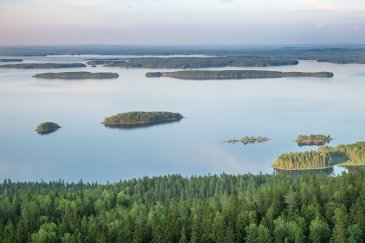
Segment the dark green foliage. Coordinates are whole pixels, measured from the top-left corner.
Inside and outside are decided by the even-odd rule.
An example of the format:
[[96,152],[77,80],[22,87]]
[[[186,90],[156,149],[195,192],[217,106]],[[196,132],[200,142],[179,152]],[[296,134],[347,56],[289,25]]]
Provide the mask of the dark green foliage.
[[280,175],[215,175],[186,178],[178,175],[136,179],[111,184],[48,182],[14,182],[7,180],[0,184],[0,242],[7,242],[182,242],[274,242],[364,242],[365,172],[358,171],[334,177],[322,175],[304,175],[296,177]]
[[63,68],[75,68],[86,67],[86,65],[82,63],[23,63],[19,64],[6,64],[0,65],[0,68],[5,68],[24,69],[44,69]]
[[308,152],[289,153],[280,155],[275,161],[273,165],[274,169],[291,170],[298,170],[313,169],[317,169],[329,167],[334,165],[332,162],[331,157],[329,153],[314,151],[306,151]]
[[132,112],[121,113],[114,116],[108,117],[104,119],[103,124],[108,127],[117,127],[126,128],[142,126],[146,126],[158,124],[162,123],[173,122],[181,120],[183,117],[180,113],[164,112],[146,112],[136,111]]
[[284,72],[276,71],[254,70],[225,70],[219,71],[197,70],[190,70],[188,71],[162,72],[152,72],[146,73],[146,77],[168,77],[180,79],[195,80],[214,80],[237,79],[254,79],[271,78],[294,77],[322,77],[329,78],[334,76],[334,74],[330,72],[312,72],[314,73],[306,72]]
[[330,143],[333,139],[328,135],[323,135],[317,134],[319,135],[310,134],[312,135],[298,135],[296,141],[299,147],[300,146],[311,146],[315,145],[318,146],[322,146],[326,144],[326,143]]
[[345,145],[339,145],[335,147],[330,147],[326,146],[322,147],[319,147],[317,151],[312,151],[292,153],[283,154],[278,157],[274,162],[272,166],[278,170],[302,170],[319,169],[323,169],[337,165],[348,167],[365,166],[365,142],[357,142],[357,143]]
[[39,124],[35,130],[35,131],[41,135],[45,135],[56,131],[60,128],[62,127],[57,124],[58,123],[48,122],[44,122],[40,124]]
[[104,72],[95,73],[87,72],[64,72],[60,73],[43,73],[34,75],[33,77],[37,78],[48,79],[115,79],[119,77],[120,76],[116,73]]

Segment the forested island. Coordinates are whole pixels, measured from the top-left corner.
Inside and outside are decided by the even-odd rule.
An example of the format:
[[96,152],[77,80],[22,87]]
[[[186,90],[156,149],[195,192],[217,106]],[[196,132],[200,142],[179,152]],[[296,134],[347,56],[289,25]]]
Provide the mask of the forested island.
[[269,141],[270,141],[270,139],[266,137],[262,137],[260,136],[256,137],[250,136],[251,137],[246,136],[239,139],[234,139],[236,138],[226,140],[225,143],[232,143],[234,144],[239,142],[245,145],[249,144],[258,143],[263,143]]
[[46,79],[68,79],[66,80],[73,79],[115,79],[119,77],[118,73],[104,72],[93,73],[89,72],[62,72],[60,73],[43,73],[34,75],[33,77],[37,78]]
[[309,135],[298,135],[297,139],[295,140],[300,147],[303,146],[322,146],[326,144],[331,142],[334,139],[327,135],[322,135],[320,134],[316,135],[313,134]]
[[95,183],[66,183],[60,180],[52,182],[13,182],[5,179],[0,185],[0,242],[7,242],[147,242],[216,242],[222,243],[241,242],[256,243],[287,242],[345,242],[352,243],[365,242],[365,174],[362,170],[333,177],[322,175],[304,175],[295,177],[280,175],[254,175],[250,174],[236,175],[216,175],[185,177],[178,175],[140,178],[105,184]]
[[173,122],[180,121],[184,117],[179,113],[165,112],[161,111],[157,112],[149,112],[136,111],[132,112],[121,113],[113,116],[105,118],[102,124],[107,127],[116,128],[126,128],[145,127],[160,124]]
[[0,68],[5,68],[24,69],[44,69],[63,68],[77,68],[86,67],[86,65],[82,63],[22,63],[18,64],[6,64],[0,65]]
[[331,147],[327,146],[319,147],[317,151],[312,151],[289,153],[283,154],[278,157],[274,162],[272,166],[275,170],[285,172],[285,171],[302,170],[325,170],[334,166],[334,165],[338,165],[347,167],[356,166],[365,166],[365,142],[357,142],[357,143],[345,145],[339,145],[335,147]]
[[0,62],[21,62],[24,60],[22,59],[11,59],[7,58],[5,59],[0,59]]
[[42,122],[44,123],[40,123],[35,130],[35,131],[41,135],[44,135],[52,133],[56,131],[62,127],[57,124],[58,123],[48,122]]
[[297,60],[292,58],[276,58],[266,57],[244,56],[222,56],[220,57],[151,57],[141,57],[121,59],[115,59],[111,58],[105,59],[91,59],[86,63],[89,65],[103,65],[109,67],[141,68],[184,68],[182,69],[191,68],[198,68],[221,67],[233,66],[236,67],[261,67],[272,66],[295,65],[299,64]]
[[252,79],[271,78],[294,77],[317,77],[330,78],[334,76],[334,74],[330,72],[284,72],[276,71],[254,70],[223,70],[219,71],[197,70],[185,70],[187,71],[164,72],[150,72],[146,73],[146,77],[169,77],[178,79],[199,80],[213,80],[236,79]]

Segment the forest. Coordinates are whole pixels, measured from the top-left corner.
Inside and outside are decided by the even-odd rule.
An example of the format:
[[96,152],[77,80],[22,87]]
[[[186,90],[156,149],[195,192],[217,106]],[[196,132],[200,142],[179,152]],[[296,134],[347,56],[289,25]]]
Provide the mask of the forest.
[[254,70],[222,70],[218,71],[198,70],[183,70],[185,71],[163,72],[152,72],[146,73],[146,77],[169,77],[178,79],[197,80],[214,80],[237,79],[254,79],[271,78],[294,77],[317,77],[330,78],[335,75],[331,72],[284,72],[276,71]]
[[185,177],[178,175],[172,175],[156,177],[148,177],[104,184],[79,182],[75,183],[66,183],[62,181],[47,182],[13,182],[5,179],[0,185],[0,241],[5,243],[22,242],[54,243],[59,242],[221,242],[252,242],[256,243],[285,242],[364,242],[365,216],[365,172],[360,170],[333,177],[321,174],[296,176],[252,174],[234,175],[214,175]]
[[186,47],[182,46],[170,47],[133,46],[111,45],[88,45],[50,46],[39,46],[35,47],[19,46],[4,46],[0,47],[0,55],[5,56],[35,56],[58,55],[85,55],[89,54],[100,55],[186,55],[230,56],[236,56],[257,57],[302,60],[316,60],[322,62],[338,63],[342,64],[353,63],[365,64],[365,45],[350,45],[294,46],[282,46],[272,47],[258,46],[254,47],[246,46],[192,46]]
[[64,79],[68,80],[75,79],[115,79],[119,77],[118,73],[104,72],[93,73],[89,72],[62,72],[60,73],[43,73],[34,75],[33,77],[37,78],[46,79]]
[[358,142],[353,144],[339,145],[335,147],[331,147],[327,146],[319,147],[317,151],[293,152],[280,155],[274,162],[272,166],[273,168],[281,170],[297,170],[324,169],[335,165],[354,166],[365,166],[365,142]]
[[178,113],[158,111],[159,112],[152,112],[134,111],[130,112],[120,113],[116,115],[108,117],[104,119],[103,124],[108,127],[120,127],[131,128],[141,126],[146,126],[164,123],[179,121],[184,117]]

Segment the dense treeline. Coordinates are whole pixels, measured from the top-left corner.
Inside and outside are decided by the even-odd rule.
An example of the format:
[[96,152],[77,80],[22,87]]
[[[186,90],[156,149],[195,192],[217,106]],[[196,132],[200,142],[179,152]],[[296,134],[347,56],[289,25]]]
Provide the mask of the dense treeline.
[[34,56],[57,55],[80,55],[84,54],[107,55],[198,55],[221,56],[240,56],[267,57],[280,59],[311,60],[315,60],[336,63],[365,63],[365,45],[349,45],[317,46],[311,46],[305,47],[301,46],[277,47],[249,47],[231,46],[209,47],[170,47],[139,47],[104,45],[79,45],[77,46],[34,46],[30,47],[24,46],[8,46],[0,47],[0,55],[5,56]]
[[120,113],[116,115],[104,118],[103,125],[111,127],[124,127],[129,128],[127,127],[145,126],[163,123],[179,121],[184,117],[180,113],[166,112],[161,111],[155,112],[132,111],[134,112],[130,112]]
[[364,242],[365,216],[365,174],[362,170],[335,177],[329,177],[324,175],[292,177],[280,175],[212,175],[187,178],[177,175],[136,179],[103,185],[96,184],[53,182],[48,183],[12,182],[6,179],[0,186],[0,242],[168,242],[253,242],[257,243],[286,242]]
[[273,168],[277,169],[286,170],[297,170],[316,169],[329,167],[334,165],[331,157],[329,153],[324,152],[320,151],[305,151],[307,152],[287,153],[281,155],[274,161]]
[[68,79],[66,80],[75,79],[115,79],[119,77],[118,73],[104,72],[93,73],[89,72],[62,72],[60,73],[42,73],[34,75],[33,77],[37,78],[48,79]]
[[82,63],[22,63],[18,64],[6,64],[0,65],[0,68],[5,68],[24,69],[44,69],[63,68],[75,68],[86,67],[86,65]]
[[334,76],[334,74],[330,72],[286,72],[276,71],[254,70],[222,70],[218,71],[198,70],[190,70],[186,71],[164,72],[152,72],[146,73],[146,77],[168,77],[180,79],[197,80],[213,80],[236,79],[250,79],[271,78],[294,77],[322,77],[329,78]]
[[348,160],[345,164],[344,162],[345,165],[354,166],[358,165],[365,166],[365,142],[358,142],[358,143],[347,145],[340,145],[336,147],[336,149],[337,151],[342,152],[346,154],[348,158]]
[[91,65],[102,65],[110,67],[142,68],[197,68],[220,67],[234,66],[237,67],[262,67],[271,66],[294,65],[298,64],[297,60],[290,58],[275,58],[265,57],[243,56],[224,56],[222,57],[170,57],[166,58],[156,57],[120,59],[97,59],[91,60],[86,64]]
[[296,170],[319,169],[329,167],[336,165],[353,166],[365,166],[365,142],[356,142],[358,143],[343,145],[339,145],[335,147],[331,147],[327,146],[319,147],[317,151],[308,151],[304,152],[288,153],[280,155],[274,162],[272,166],[276,169],[283,170]]

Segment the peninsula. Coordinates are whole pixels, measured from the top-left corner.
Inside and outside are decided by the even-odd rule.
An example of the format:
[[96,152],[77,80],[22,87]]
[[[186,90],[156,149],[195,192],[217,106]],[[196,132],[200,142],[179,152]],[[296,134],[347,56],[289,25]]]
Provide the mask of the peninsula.
[[295,140],[300,147],[303,146],[322,146],[326,144],[331,142],[334,139],[327,135],[323,135],[317,134],[319,135],[310,134],[312,135],[298,135],[297,139]]
[[334,76],[334,74],[330,72],[285,72],[275,71],[253,70],[225,70],[219,71],[197,70],[189,70],[185,71],[165,72],[150,72],[146,73],[146,77],[169,77],[178,79],[197,80],[215,80],[238,79],[256,79],[271,78],[294,77],[317,77],[330,78]]
[[179,113],[165,112],[161,111],[155,112],[149,112],[136,111],[130,112],[122,113],[112,116],[105,118],[102,124],[107,127],[116,128],[127,128],[144,127],[159,124],[179,121],[184,117]]
[[116,73],[106,72],[93,73],[89,72],[63,72],[59,73],[43,73],[34,75],[33,77],[37,78],[46,79],[65,79],[69,80],[76,79],[115,79],[119,77],[120,76]]
[[0,68],[5,68],[24,69],[44,69],[63,68],[79,68],[86,67],[86,65],[82,63],[22,63],[18,64],[6,64],[0,65]]
[[283,154],[278,157],[274,162],[272,166],[275,170],[283,172],[288,171],[295,171],[299,170],[303,171],[310,170],[326,170],[331,167],[335,165],[346,167],[365,166],[365,142],[356,142],[358,143],[343,145],[339,145],[335,147],[329,147],[327,146],[319,147],[317,151],[312,151],[289,153]]
[[48,122],[42,122],[44,123],[40,123],[35,130],[35,131],[41,135],[44,135],[52,133],[56,131],[60,128],[62,127],[57,124],[58,123]]

